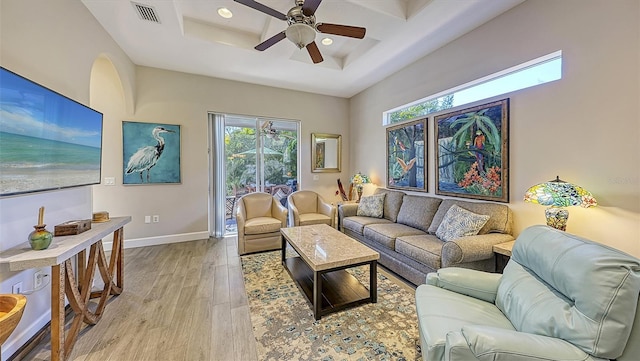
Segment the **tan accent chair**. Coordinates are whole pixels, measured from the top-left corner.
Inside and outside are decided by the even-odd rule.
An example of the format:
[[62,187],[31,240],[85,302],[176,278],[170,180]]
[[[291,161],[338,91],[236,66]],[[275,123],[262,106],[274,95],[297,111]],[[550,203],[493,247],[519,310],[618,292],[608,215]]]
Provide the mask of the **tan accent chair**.
[[282,244],[280,229],[286,227],[287,217],[287,209],[281,205],[277,199],[268,193],[250,193],[238,199],[236,219],[238,232],[238,254],[243,255],[249,253],[280,249]]
[[327,224],[335,228],[335,223],[336,207],[327,202],[319,195],[314,191],[300,190],[293,193],[288,196],[289,219],[289,226],[300,226],[318,224]]

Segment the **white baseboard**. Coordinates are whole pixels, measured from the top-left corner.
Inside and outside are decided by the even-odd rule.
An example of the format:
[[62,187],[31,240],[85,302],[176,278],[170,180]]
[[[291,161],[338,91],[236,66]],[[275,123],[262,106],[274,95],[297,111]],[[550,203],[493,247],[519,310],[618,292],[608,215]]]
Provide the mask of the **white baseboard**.
[[[125,239],[124,244],[124,249],[158,245],[191,241],[197,240],[208,239],[209,237],[209,233],[205,231],[201,232],[197,232],[181,234],[142,238],[134,239]],[[110,251],[112,247],[112,240],[103,243],[104,251]]]
[[50,309],[39,316],[31,325],[18,334],[13,334],[2,346],[1,360],[6,360],[15,353],[31,338],[49,323],[51,319],[51,313]]

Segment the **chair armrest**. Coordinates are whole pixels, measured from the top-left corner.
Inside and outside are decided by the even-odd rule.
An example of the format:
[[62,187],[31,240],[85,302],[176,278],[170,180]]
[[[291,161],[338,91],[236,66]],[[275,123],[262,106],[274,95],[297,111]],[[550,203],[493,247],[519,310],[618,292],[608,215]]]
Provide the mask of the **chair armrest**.
[[486,326],[472,325],[474,326],[463,326],[462,333],[470,350],[480,360],[529,360],[533,361],[550,360],[579,361],[586,360],[602,360],[591,356],[567,341],[557,338]]
[[244,225],[246,221],[246,211],[243,200],[240,200],[236,208],[236,220],[238,231],[244,233]]
[[289,195],[287,205],[288,203],[289,211],[288,215],[289,221],[289,226],[299,226],[300,222],[299,217],[299,212],[293,201],[291,195],[290,197]]
[[318,212],[321,214],[328,216],[331,220],[331,226],[334,227],[336,208],[331,204],[326,202],[321,198],[319,196],[318,201]]
[[282,228],[286,228],[287,221],[288,209],[281,205],[281,203],[276,199],[278,198],[273,197],[271,212],[273,217],[280,220],[282,224]]
[[427,284],[435,286],[482,300],[491,303],[495,303],[496,296],[498,287],[502,274],[496,274],[470,269],[454,267],[440,269],[435,273],[428,273],[426,281]]
[[509,234],[492,233],[487,234],[461,237],[444,243],[442,250],[442,260],[441,258],[442,267],[449,267],[464,262],[470,262],[488,259],[494,257],[493,249],[493,245],[514,240],[513,236]]

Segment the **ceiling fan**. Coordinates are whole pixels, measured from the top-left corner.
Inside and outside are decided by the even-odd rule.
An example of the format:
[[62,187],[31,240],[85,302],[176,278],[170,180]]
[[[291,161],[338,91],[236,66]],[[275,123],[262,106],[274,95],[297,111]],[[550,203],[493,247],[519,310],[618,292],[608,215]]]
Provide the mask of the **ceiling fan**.
[[295,6],[289,10],[286,15],[280,12],[253,0],[233,0],[259,11],[282,20],[287,21],[288,25],[287,29],[275,35],[256,46],[256,50],[263,51],[274,45],[278,42],[286,38],[295,44],[301,49],[305,47],[314,63],[319,63],[324,60],[315,42],[316,31],[322,33],[362,39],[365,35],[367,29],[360,27],[323,23],[316,23],[315,13],[322,0],[295,0]]
[[268,138],[276,140],[280,140],[280,136],[282,136],[286,138],[294,139],[296,138],[289,135],[284,134],[280,131],[279,131],[274,128],[273,121],[266,121],[262,124],[261,129],[261,133]]

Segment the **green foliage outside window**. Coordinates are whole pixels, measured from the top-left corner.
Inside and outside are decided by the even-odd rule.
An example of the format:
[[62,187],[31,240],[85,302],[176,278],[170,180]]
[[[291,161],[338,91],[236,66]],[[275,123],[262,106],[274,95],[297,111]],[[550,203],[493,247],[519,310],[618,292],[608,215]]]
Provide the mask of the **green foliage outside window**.
[[440,98],[434,99],[408,107],[402,109],[388,114],[389,124],[397,123],[402,121],[409,120],[446,109],[452,108],[453,104],[454,95],[452,94]]

